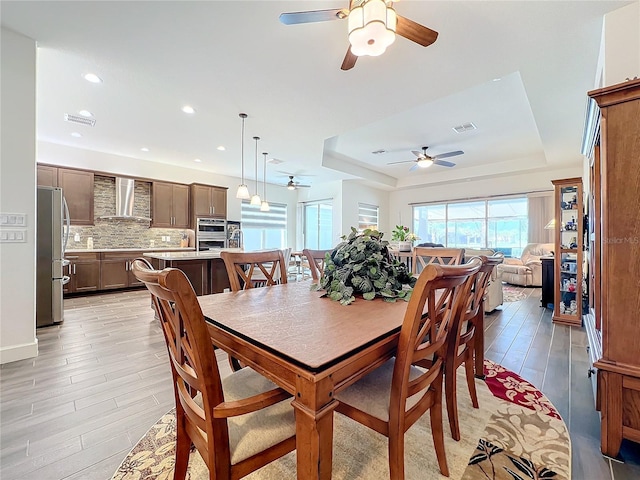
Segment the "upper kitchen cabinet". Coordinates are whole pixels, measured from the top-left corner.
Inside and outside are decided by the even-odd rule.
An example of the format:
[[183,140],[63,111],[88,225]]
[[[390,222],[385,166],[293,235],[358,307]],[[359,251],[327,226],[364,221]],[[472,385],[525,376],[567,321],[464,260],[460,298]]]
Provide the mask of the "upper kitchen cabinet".
[[152,219],[152,227],[177,228],[189,228],[189,199],[190,191],[188,185],[163,182],[153,182],[152,191],[152,204],[153,208]]
[[59,168],[47,165],[43,165],[37,164],[37,185],[39,186],[58,187],[57,177]]
[[94,225],[94,173],[89,171],[61,168],[57,168],[57,186],[61,187],[68,206],[70,219],[72,225]]
[[213,218],[226,218],[227,202],[227,187],[221,187],[198,184],[191,184],[191,209],[194,222],[196,218],[208,217]]

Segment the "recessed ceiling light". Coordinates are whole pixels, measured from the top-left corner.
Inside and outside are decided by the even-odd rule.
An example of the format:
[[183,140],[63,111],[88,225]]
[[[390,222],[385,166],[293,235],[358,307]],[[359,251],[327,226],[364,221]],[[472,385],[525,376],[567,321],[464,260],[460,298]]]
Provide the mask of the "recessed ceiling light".
[[501,80],[501,78],[495,78],[494,77],[493,82],[497,82]]
[[84,78],[88,81],[92,83],[102,83],[102,79],[95,74],[93,73],[88,73],[84,75]]
[[73,132],[72,131],[71,136],[78,138],[82,137],[83,135],[81,133],[77,132]]
[[225,151],[227,149],[222,145],[221,145],[217,147],[217,150],[221,151]]
[[193,160],[196,162],[199,163],[201,162],[201,159],[197,158]]
[[182,107],[182,110],[184,113],[191,114],[195,113],[195,109],[191,106],[190,105],[186,105]]
[[146,147],[142,147],[140,150],[144,152],[149,152],[149,148]]
[[93,117],[93,114],[87,110],[81,110],[78,112],[80,116],[86,117]]

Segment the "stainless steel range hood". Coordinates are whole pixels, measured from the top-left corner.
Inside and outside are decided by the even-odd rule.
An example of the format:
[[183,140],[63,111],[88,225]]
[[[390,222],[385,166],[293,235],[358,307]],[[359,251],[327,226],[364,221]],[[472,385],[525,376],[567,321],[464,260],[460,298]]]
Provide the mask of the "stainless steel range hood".
[[114,215],[99,217],[102,219],[115,219],[113,220],[123,219],[141,221],[151,221],[151,218],[134,215],[133,211],[134,207],[134,200],[135,182],[133,178],[116,177],[115,181],[116,195],[116,214]]

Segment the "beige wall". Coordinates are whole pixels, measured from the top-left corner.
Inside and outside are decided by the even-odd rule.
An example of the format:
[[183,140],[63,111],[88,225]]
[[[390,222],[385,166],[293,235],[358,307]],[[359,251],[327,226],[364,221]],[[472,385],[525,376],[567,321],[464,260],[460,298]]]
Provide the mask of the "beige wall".
[[35,184],[36,86],[35,82],[36,62],[36,46],[34,40],[1,28],[1,118],[0,189],[0,212],[5,213],[16,213],[27,214],[26,243],[0,243],[0,364],[31,357],[37,355],[37,340],[35,334],[35,271],[36,191]]
[[601,50],[602,60],[602,86],[608,86],[623,82],[627,79],[640,78],[640,2],[636,2],[604,15],[603,33],[603,46]]

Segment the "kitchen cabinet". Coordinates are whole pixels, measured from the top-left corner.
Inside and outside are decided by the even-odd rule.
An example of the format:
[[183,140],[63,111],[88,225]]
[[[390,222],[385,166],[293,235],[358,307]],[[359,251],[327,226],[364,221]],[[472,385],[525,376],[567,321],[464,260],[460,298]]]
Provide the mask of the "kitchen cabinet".
[[152,193],[152,227],[175,228],[189,228],[189,205],[190,189],[188,185],[179,184],[164,182],[153,182]]
[[92,252],[75,253],[64,256],[71,263],[65,267],[62,274],[70,277],[70,281],[63,286],[63,294],[97,291],[100,289],[101,265],[100,254]]
[[195,228],[195,222],[196,218],[226,218],[227,202],[227,187],[222,187],[212,186],[194,183],[190,185],[192,220],[192,228]]
[[139,286],[144,285],[137,280],[131,271],[131,264],[134,259],[142,256],[143,252],[130,251],[128,252],[103,252],[101,258],[100,290],[106,290]]
[[57,174],[58,176],[58,168],[52,166],[39,164],[37,167],[37,185],[40,186],[57,187],[58,185]]
[[177,260],[171,259],[159,259],[158,264],[158,269],[170,268],[177,268],[183,271],[193,286],[195,293],[199,296],[211,293],[210,286],[209,267],[210,263],[208,259],[181,259]]
[[70,220],[72,225],[94,225],[94,173],[90,171],[62,168],[49,165],[37,164],[37,185],[42,186],[59,187],[63,189],[63,193],[69,209]]

